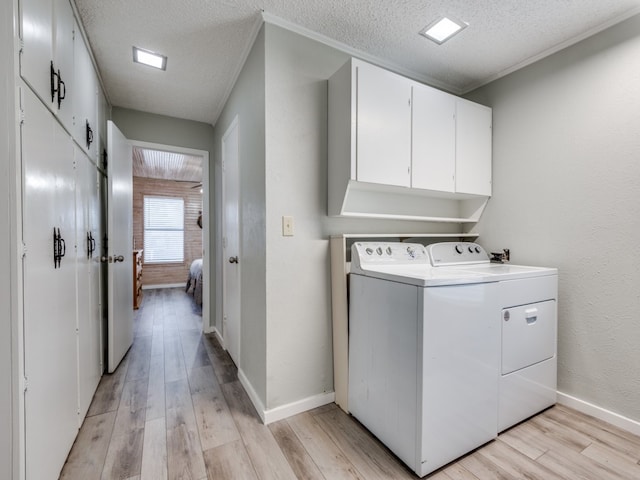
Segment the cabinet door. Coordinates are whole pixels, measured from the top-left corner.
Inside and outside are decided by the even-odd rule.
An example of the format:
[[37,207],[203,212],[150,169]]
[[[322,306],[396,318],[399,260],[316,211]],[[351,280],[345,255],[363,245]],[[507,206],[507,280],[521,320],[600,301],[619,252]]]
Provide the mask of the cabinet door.
[[456,99],[456,192],[461,193],[491,196],[492,156],[492,110],[488,107],[462,99]]
[[76,214],[77,250],[76,263],[78,308],[77,326],[78,332],[78,359],[79,369],[78,373],[80,424],[87,412],[101,376],[101,321],[99,299],[99,267],[100,249],[98,181],[96,168],[85,154],[76,145],[75,150],[76,191]]
[[453,192],[455,188],[455,97],[446,93],[424,85],[414,84],[412,90],[413,103],[412,120],[412,187],[417,188],[449,192]]
[[53,58],[53,5],[51,0],[20,0],[21,22],[21,36],[23,43],[20,61],[20,75],[31,87],[42,100],[53,109],[51,69]]
[[411,98],[411,82],[403,77],[367,64],[356,63],[357,87],[357,181],[410,187]]
[[74,136],[78,143],[94,162],[97,160],[98,144],[97,111],[97,79],[89,51],[77,26],[74,53],[75,62],[74,121]]
[[74,74],[74,28],[75,22],[72,9],[68,0],[54,0],[54,25],[53,29],[54,37],[54,65],[61,81],[61,98],[60,102],[56,101],[54,106],[55,112],[68,131],[72,131],[73,121],[73,104],[75,95]]
[[[71,95],[73,88],[73,32],[74,20],[72,8],[68,0],[20,0],[21,16],[21,34],[23,42],[20,64],[21,75],[52,112],[59,116],[66,128],[71,130],[73,117]],[[60,90],[60,104],[58,104],[58,90]]]
[[[30,90],[26,87],[22,92],[24,119],[22,128],[23,216],[23,238],[27,252],[23,260],[24,316],[24,369],[27,385],[24,395],[26,479],[57,478],[74,440],[78,429],[76,303],[74,247],[75,239],[75,195],[72,140]],[[57,242],[66,254],[54,265],[54,226],[66,243]]]

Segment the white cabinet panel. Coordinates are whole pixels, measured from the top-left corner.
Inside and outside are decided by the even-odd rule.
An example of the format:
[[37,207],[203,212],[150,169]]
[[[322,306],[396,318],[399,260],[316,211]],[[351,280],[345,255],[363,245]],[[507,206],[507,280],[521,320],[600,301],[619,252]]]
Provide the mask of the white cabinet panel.
[[73,60],[73,52],[74,20],[72,8],[68,0],[20,0],[21,16],[21,33],[23,44],[20,63],[21,75],[52,112],[56,114],[67,129],[71,130],[72,124]]
[[74,28],[75,22],[73,12],[69,0],[54,0],[54,65],[62,82],[59,103],[56,100],[57,114],[65,127],[70,131],[72,126],[73,118],[73,103],[75,99],[74,56]]
[[412,187],[447,192],[455,192],[455,142],[456,134],[455,113],[456,97],[433,88],[415,83],[412,88],[413,107],[412,116]]
[[387,185],[410,186],[411,102],[411,83],[408,79],[368,64],[358,62],[356,67],[357,75],[357,180],[363,182],[378,183]]
[[51,77],[51,72],[53,57],[53,5],[51,0],[20,0],[21,20],[21,35],[23,43],[20,62],[20,74],[48,106],[53,109],[52,84],[56,79]]
[[75,39],[74,58],[75,67],[74,74],[75,85],[74,96],[74,137],[78,143],[94,162],[96,162],[98,149],[97,106],[97,92],[98,82],[88,49],[76,25],[77,34]]
[[85,154],[76,145],[75,152],[76,193],[77,297],[78,359],[79,424],[81,424],[89,406],[102,374],[101,357],[101,322],[99,288],[100,255],[101,249],[99,208],[98,173],[96,168]]
[[491,196],[491,186],[492,166],[492,110],[488,107],[462,99],[456,98],[456,192],[461,193]]
[[[75,238],[75,203],[73,159],[73,145],[70,138],[29,89],[23,89],[24,122],[22,126],[23,206],[23,237],[27,252],[24,258],[24,370],[27,386],[24,398],[25,425],[26,479],[39,479],[57,478],[72,445],[78,428],[76,332],[76,298],[74,248]],[[63,257],[54,263],[55,244]],[[60,234],[61,240],[54,242],[54,230]]]

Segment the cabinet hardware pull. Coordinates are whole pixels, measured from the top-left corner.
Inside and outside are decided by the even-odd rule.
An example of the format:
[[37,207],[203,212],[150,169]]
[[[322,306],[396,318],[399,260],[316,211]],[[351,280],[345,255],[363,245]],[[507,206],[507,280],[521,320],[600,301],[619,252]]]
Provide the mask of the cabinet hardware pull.
[[87,232],[87,258],[91,259],[92,257],[93,259],[93,254],[95,251],[95,240],[92,235],[92,232],[88,231],[90,232]]
[[230,263],[234,264],[233,263],[237,264],[239,263],[238,260],[238,256],[233,256],[229,258],[229,263]]
[[57,92],[58,96],[57,100],[58,104],[58,109],[60,109],[62,100],[66,98],[66,85],[64,81],[62,80],[60,71],[59,68],[57,72],[58,82],[58,87]]
[[122,255],[117,255],[119,256],[115,256],[113,260],[114,262],[115,263],[120,262],[124,262],[124,256]]
[[87,148],[90,148],[91,143],[93,143],[94,138],[93,134],[93,130],[92,130],[88,121],[87,119],[86,121],[86,140]]
[[58,239],[56,229],[56,227],[53,227],[53,250],[54,268],[55,270],[58,266]]
[[56,98],[56,92],[58,91],[56,87],[56,78],[58,75],[56,72],[55,68],[53,68],[53,60],[51,60],[51,65],[49,70],[51,81],[51,101],[53,102]]
[[66,252],[66,244],[64,240],[61,236],[60,229],[55,227],[53,229],[53,248],[54,264],[54,268],[59,268],[61,265],[61,259],[65,256]]

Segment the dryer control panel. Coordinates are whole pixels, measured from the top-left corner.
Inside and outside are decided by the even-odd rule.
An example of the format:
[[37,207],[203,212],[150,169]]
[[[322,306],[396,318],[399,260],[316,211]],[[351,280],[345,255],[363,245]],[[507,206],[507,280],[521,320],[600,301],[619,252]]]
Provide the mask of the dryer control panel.
[[483,247],[475,243],[467,242],[442,242],[433,244],[427,247],[431,266],[444,266],[485,263],[490,263],[489,257]]
[[351,260],[351,270],[368,267],[366,266],[395,265],[429,265],[429,260],[426,249],[423,245],[412,243],[388,242],[357,242],[352,245]]

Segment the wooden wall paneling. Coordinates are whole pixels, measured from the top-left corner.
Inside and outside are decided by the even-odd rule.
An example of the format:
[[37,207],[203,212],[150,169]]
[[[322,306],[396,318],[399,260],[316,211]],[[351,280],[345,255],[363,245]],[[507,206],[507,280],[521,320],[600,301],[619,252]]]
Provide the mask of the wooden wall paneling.
[[202,230],[197,224],[197,219],[202,209],[202,195],[199,188],[193,188],[199,183],[179,181],[154,179],[133,176],[133,217],[134,249],[142,249],[144,245],[143,199],[145,195],[151,195],[183,198],[185,206],[185,258],[183,263],[175,264],[144,264],[143,286],[173,284],[186,282],[191,262],[195,259],[202,258],[203,245]]

